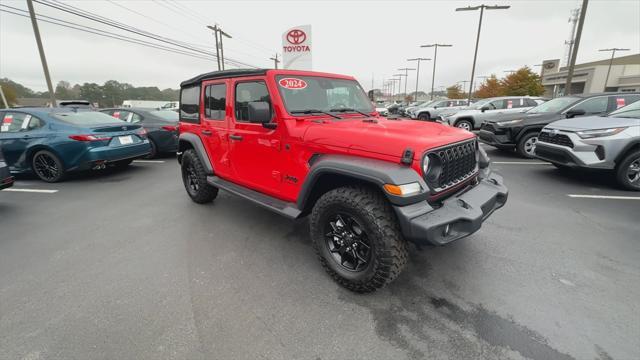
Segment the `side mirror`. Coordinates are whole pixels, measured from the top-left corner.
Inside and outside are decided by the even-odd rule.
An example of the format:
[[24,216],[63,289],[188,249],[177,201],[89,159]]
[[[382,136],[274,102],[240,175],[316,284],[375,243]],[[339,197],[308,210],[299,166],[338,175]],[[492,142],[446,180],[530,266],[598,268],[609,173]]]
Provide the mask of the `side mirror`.
[[269,102],[259,101],[254,102],[248,102],[248,118],[249,122],[253,123],[257,123],[266,124],[271,122],[271,110]]
[[585,110],[581,109],[570,109],[566,114],[566,118],[572,118],[577,116],[581,116],[586,114]]
[[490,110],[490,107],[486,106],[484,106],[480,108],[481,112],[486,112],[484,111]]

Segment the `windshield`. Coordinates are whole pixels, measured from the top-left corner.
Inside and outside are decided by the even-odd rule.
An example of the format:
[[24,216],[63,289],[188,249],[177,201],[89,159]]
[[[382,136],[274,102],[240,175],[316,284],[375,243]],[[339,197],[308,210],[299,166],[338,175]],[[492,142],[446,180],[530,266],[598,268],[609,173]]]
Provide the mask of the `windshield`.
[[637,101],[627,106],[621,108],[609,114],[610,117],[623,118],[639,118],[640,120],[640,101]]
[[527,113],[558,113],[560,112],[569,106],[581,100],[581,98],[571,97],[559,97],[561,98],[556,98],[541,104],[527,111]]
[[312,76],[278,76],[277,81],[279,90],[285,105],[289,113],[310,110],[317,110],[325,112],[333,112],[342,109],[352,109],[356,111],[364,112],[368,113],[374,111],[371,101],[367,97],[365,93],[357,82],[353,80],[338,79]]
[[171,121],[178,121],[178,114],[176,111],[166,110],[162,110],[158,111],[152,111],[149,113],[160,118],[164,120]]
[[88,126],[100,124],[117,123],[122,123],[123,121],[115,118],[109,115],[99,112],[63,112],[53,114],[53,117],[68,123],[75,125],[84,126]]

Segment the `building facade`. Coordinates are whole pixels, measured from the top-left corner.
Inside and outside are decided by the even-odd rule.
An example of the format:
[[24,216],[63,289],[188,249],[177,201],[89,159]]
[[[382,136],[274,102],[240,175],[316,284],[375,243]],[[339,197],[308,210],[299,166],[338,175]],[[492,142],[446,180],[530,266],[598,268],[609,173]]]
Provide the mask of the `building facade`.
[[[571,93],[575,94],[586,93],[597,93],[607,91],[619,91],[623,92],[640,91],[640,54],[632,55],[614,58],[612,64],[608,80],[606,84],[607,74],[609,67],[610,59],[608,59],[575,65],[571,88]],[[565,92],[564,90],[568,71],[566,67],[559,67],[559,59],[543,61],[542,69],[542,83],[545,88],[545,96],[552,97],[562,96]]]

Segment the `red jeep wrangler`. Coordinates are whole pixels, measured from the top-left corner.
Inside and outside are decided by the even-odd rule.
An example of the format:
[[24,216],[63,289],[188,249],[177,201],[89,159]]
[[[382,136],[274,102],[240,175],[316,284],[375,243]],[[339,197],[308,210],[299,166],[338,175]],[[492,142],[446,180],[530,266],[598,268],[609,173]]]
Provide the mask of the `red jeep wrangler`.
[[501,177],[490,172],[488,157],[479,146],[475,135],[467,131],[435,123],[383,118],[379,116],[357,81],[352,77],[325,73],[287,70],[246,70],[242,69],[206,73],[181,83],[178,157],[186,192],[197,203],[211,202],[221,188],[294,220],[310,214],[310,231],[315,250],[323,266],[338,283],[353,291],[368,292],[383,286],[397,277],[407,263],[407,242],[442,245],[474,233],[491,213],[504,205],[507,199],[507,190]]

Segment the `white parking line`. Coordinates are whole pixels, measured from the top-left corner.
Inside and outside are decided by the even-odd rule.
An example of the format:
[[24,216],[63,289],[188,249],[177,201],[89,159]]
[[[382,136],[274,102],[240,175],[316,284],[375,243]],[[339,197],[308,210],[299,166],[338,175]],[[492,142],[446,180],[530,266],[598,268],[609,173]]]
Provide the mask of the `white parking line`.
[[503,162],[495,161],[490,162],[493,164],[504,165],[553,165],[550,163],[545,162],[525,161],[501,161]]
[[28,189],[12,188],[8,188],[1,191],[12,192],[18,192],[37,193],[49,193],[49,194],[58,192],[60,190],[56,190],[36,189]]
[[598,195],[594,195],[572,194],[567,194],[569,197],[574,198],[578,198],[599,199],[604,199],[625,200],[640,200],[640,197],[626,196],[614,196]]
[[132,162],[137,163],[165,163],[165,161],[163,160],[135,160]]

